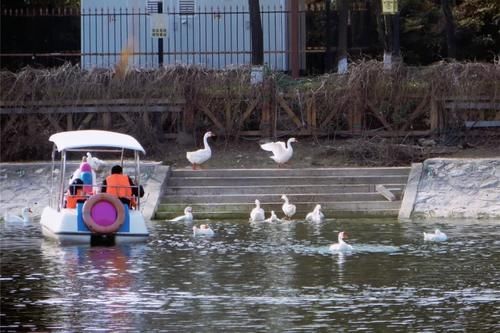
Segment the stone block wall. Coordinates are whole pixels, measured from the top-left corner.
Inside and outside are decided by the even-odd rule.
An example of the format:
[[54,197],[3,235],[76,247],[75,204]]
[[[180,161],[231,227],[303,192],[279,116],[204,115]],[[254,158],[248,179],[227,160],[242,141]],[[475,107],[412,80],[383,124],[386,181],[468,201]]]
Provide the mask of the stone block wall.
[[496,159],[446,159],[437,158],[424,161],[413,210],[412,217],[421,218],[500,218],[500,158]]

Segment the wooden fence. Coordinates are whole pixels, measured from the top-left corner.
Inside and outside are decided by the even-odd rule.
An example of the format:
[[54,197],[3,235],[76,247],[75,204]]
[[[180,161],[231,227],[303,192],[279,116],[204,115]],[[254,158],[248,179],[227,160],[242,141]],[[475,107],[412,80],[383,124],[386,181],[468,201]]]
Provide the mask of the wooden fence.
[[[500,125],[500,100],[486,101],[480,98],[433,100],[426,98],[413,97],[414,102],[405,119],[397,123],[388,119],[373,105],[354,106],[345,113],[340,107],[324,111],[317,108],[319,96],[313,94],[305,95],[301,103],[297,103],[297,96],[275,93],[272,88],[264,86],[260,92],[243,100],[230,102],[223,98],[214,98],[210,104],[203,104],[180,97],[176,100],[168,99],[152,99],[147,101],[131,99],[99,100],[80,101],[77,105],[71,102],[39,102],[25,103],[21,106],[6,102],[0,102],[0,108],[2,139],[2,159],[19,159],[29,146],[45,144],[51,134],[62,131],[93,128],[111,130],[133,134],[142,141],[150,142],[153,148],[155,142],[178,138],[179,133],[194,134],[210,128],[219,135],[238,139],[243,136],[273,138],[285,136],[369,136],[392,137],[425,136],[442,132],[450,125],[451,113],[461,112],[460,117],[464,125],[474,122],[475,126],[490,127]],[[9,149],[16,145],[24,148],[13,151]],[[39,151],[36,147],[32,147],[31,151]]]

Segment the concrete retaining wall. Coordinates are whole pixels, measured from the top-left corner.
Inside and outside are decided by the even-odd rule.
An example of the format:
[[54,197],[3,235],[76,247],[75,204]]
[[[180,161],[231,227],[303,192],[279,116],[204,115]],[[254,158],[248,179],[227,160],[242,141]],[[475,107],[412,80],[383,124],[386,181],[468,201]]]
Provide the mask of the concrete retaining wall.
[[427,160],[423,163],[412,210],[411,217],[416,218],[500,218],[500,158],[496,159],[444,159],[436,158]]

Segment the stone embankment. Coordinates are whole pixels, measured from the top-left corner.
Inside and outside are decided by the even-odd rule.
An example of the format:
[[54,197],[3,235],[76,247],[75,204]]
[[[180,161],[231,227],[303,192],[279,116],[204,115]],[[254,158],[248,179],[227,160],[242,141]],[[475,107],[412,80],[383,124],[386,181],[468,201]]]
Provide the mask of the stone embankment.
[[411,217],[416,218],[500,218],[500,158],[496,159],[446,159],[437,158],[427,160],[421,165],[414,165],[415,170],[421,169],[420,174],[414,177],[410,174],[408,190],[412,187],[411,181],[416,182],[416,190],[414,194]]
[[[370,185],[364,189],[362,180],[368,177],[357,174],[355,178],[344,175],[331,176],[326,178],[354,182],[350,184],[337,184],[326,182],[324,175],[321,175],[321,182],[312,186],[307,185],[313,175],[299,177],[304,183],[293,187],[288,178],[283,189],[274,183],[256,186],[241,184],[232,179],[230,183],[220,185],[208,184],[213,192],[209,193],[213,202],[220,198],[225,199],[224,205],[228,205],[228,197],[238,198],[237,206],[239,211],[243,211],[245,216],[252,207],[254,198],[261,198],[263,203],[270,199],[269,207],[278,210],[281,204],[278,200],[270,200],[282,193],[290,193],[294,187],[297,191],[294,195],[298,199],[312,198],[311,203],[298,205],[303,209],[311,209],[313,202],[321,202],[334,215],[342,211],[373,211],[374,205],[385,205],[383,209],[377,206],[382,216],[396,215],[399,209],[399,219],[416,218],[500,218],[500,158],[484,159],[443,159],[437,158],[413,165],[410,174],[405,171],[408,182],[405,186],[404,181],[396,182],[390,176],[378,174]],[[47,203],[50,195],[51,174],[50,163],[22,163],[0,164],[0,185],[2,189],[0,200],[1,217],[5,211],[18,212],[25,206],[32,206],[37,216]],[[182,184],[191,188],[180,194],[172,178],[168,181],[169,168],[158,163],[146,163],[141,171],[146,189],[146,196],[143,201],[143,213],[149,218],[168,218],[196,198],[201,186],[199,178],[195,179],[195,183],[190,186],[184,178]],[[386,188],[396,194],[398,198],[391,202],[383,198],[381,193],[376,191],[376,184],[385,184]],[[169,215],[166,211],[169,201],[173,207]],[[212,211],[216,205],[213,203],[206,208]],[[199,172],[195,176],[203,178],[203,172]],[[403,188],[405,188],[402,203],[400,199]],[[371,173],[377,170],[367,168]],[[238,205],[245,205],[244,209]],[[106,172],[99,176],[104,177]],[[190,172],[182,170],[185,174]]]

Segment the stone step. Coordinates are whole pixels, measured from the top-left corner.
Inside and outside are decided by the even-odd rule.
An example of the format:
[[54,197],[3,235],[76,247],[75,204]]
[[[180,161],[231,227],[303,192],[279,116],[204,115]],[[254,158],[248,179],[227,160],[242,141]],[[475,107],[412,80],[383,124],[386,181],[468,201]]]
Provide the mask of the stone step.
[[[326,219],[335,218],[373,218],[388,217],[392,218],[398,215],[399,209],[371,209],[369,210],[361,210],[357,211],[349,210],[337,210],[333,212],[326,212]],[[214,221],[231,219],[248,221],[250,215],[242,212],[220,211],[208,211],[206,212],[196,213],[194,217],[195,221],[200,220],[209,220]],[[160,220],[169,220],[183,213],[175,214],[163,212],[159,212],[155,215],[155,219]],[[301,215],[295,214],[293,221],[304,221],[306,215]],[[270,217],[270,212],[266,212],[266,217]],[[283,218],[282,214],[277,214],[279,218]]]
[[[343,217],[348,216],[397,216],[401,202],[399,201],[372,201],[370,202],[321,202],[323,212],[327,218]],[[248,219],[250,212],[254,205],[241,203],[212,203],[208,204],[192,204],[194,219],[222,219],[226,218],[243,219]],[[186,204],[160,204],[156,216],[157,219],[170,219],[182,214]],[[314,207],[316,203],[302,202],[298,202],[294,204],[297,206],[296,219],[303,219]],[[262,206],[266,212],[266,216],[270,216],[270,211],[274,210],[279,217],[283,216],[281,209],[282,203],[263,203]]]
[[[327,216],[397,216],[410,170],[408,166],[398,168],[333,168],[289,169],[219,169],[200,170],[176,169],[170,172],[163,197],[160,202],[156,216],[160,219],[168,219],[182,214],[185,207],[191,205],[196,219],[208,218],[212,219],[235,218],[248,219],[249,213],[255,207],[254,200],[259,199],[262,206],[269,215],[272,209],[280,216],[283,202],[280,198],[282,194],[286,194],[292,203],[297,206],[297,215],[303,217],[319,203]],[[384,185],[397,199],[391,202],[376,190],[376,185]]]
[[[208,194],[206,195],[186,195],[164,196],[161,201],[161,203],[184,203],[185,205],[216,202],[219,203],[243,203],[254,204],[256,198],[263,202],[283,203],[284,201],[280,199],[282,194],[222,194],[215,197],[214,194]],[[286,192],[291,204],[296,201],[303,202],[321,203],[322,202],[369,201],[379,201],[386,200],[383,195],[377,192],[353,193],[316,193],[310,194],[298,193],[292,194]],[[401,195],[401,191],[394,191],[393,194],[399,199]]]
[[[167,197],[175,195],[200,195],[208,193],[214,195],[245,194],[268,194],[319,193],[357,193],[376,192],[375,186],[379,184],[363,184],[341,185],[315,185],[309,184],[307,185],[264,185],[242,186],[192,186],[168,186],[165,193]],[[382,184],[391,191],[400,192],[405,188],[405,184]]]
[[173,177],[231,177],[259,177],[264,175],[268,177],[283,177],[312,176],[365,176],[388,175],[397,175],[408,176],[410,169],[409,167],[381,167],[379,168],[317,168],[295,169],[210,169],[202,170],[180,169],[173,169],[171,175]]
[[278,177],[261,176],[259,177],[196,177],[169,177],[167,185],[168,187],[172,186],[176,187],[183,186],[240,186],[273,185],[328,185],[351,184],[406,184],[408,175],[390,175],[388,176],[306,176]]

